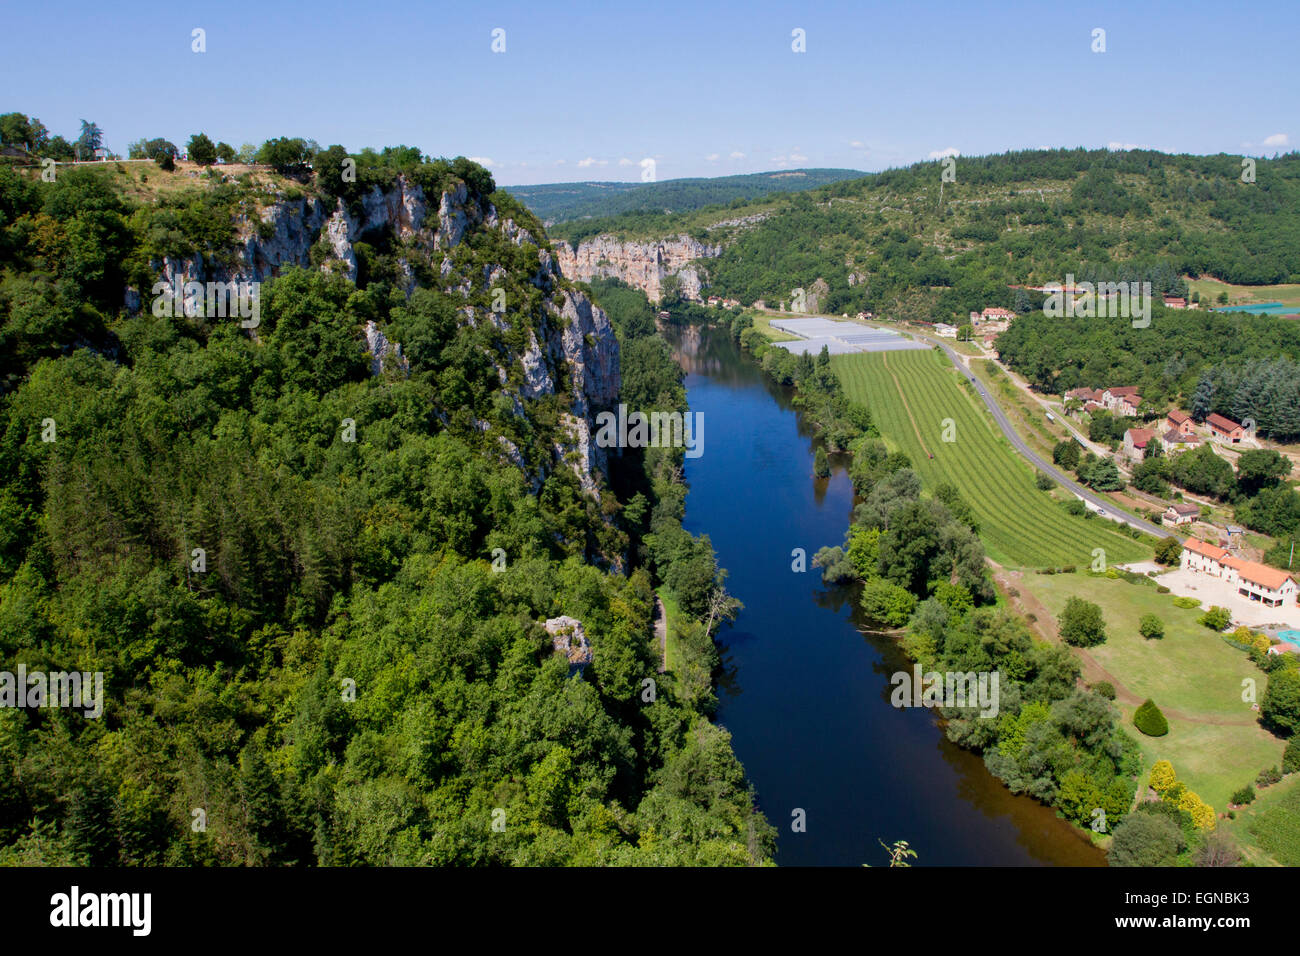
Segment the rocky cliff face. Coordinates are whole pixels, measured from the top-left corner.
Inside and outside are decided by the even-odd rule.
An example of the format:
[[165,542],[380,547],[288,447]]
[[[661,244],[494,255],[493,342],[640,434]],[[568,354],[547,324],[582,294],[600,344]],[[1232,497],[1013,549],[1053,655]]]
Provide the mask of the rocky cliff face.
[[[618,342],[606,314],[567,282],[555,257],[524,227],[509,218],[502,219],[490,201],[477,199],[461,184],[432,200],[419,185],[400,177],[390,189],[373,188],[352,211],[316,197],[279,202],[264,209],[260,223],[241,223],[239,245],[218,259],[206,260],[203,255],[154,263],[160,280],[179,290],[190,282],[264,282],[289,267],[312,268],[313,247],[318,268],[356,279],[358,262],[352,247],[362,235],[382,230],[423,257],[445,293],[464,297],[463,322],[476,326],[490,322],[503,336],[492,359],[505,396],[519,416],[525,414],[524,401],[567,392],[569,410],[560,419],[568,440],[554,443],[552,461],[529,461],[506,436],[497,436],[502,457],[524,470],[536,490],[552,468],[568,463],[585,491],[599,499],[599,477],[606,469],[605,451],[593,442],[595,414],[615,404],[621,384]],[[533,275],[512,277],[545,292],[538,314],[528,316],[528,347],[522,351],[510,349],[503,341],[520,319],[472,304],[506,277],[504,265],[480,265],[457,253],[465,239],[477,230],[488,230],[517,247],[532,245],[536,250],[539,267]],[[373,374],[405,374],[409,366],[399,344],[390,340],[372,321],[358,331],[358,348],[367,353]],[[130,308],[148,307],[137,290],[126,290]],[[417,284],[412,268],[403,260],[408,296]],[[203,296],[203,292],[187,294],[187,303]],[[476,426],[486,434],[490,423],[480,421]]]
[[653,301],[658,302],[662,296],[664,280],[676,275],[683,295],[691,299],[700,299],[702,281],[696,261],[719,256],[723,247],[706,245],[684,235],[675,238],[642,242],[622,241],[608,234],[581,241],[576,249],[563,242],[556,242],[556,253],[562,273],[572,279],[586,281],[599,277],[615,278],[643,291]]

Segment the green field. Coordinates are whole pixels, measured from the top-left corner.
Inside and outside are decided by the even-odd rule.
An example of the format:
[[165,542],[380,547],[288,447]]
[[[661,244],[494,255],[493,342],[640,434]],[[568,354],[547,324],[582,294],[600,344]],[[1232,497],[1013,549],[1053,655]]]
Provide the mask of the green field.
[[[1086,653],[1111,675],[1121,696],[1116,702],[1123,715],[1125,730],[1142,746],[1145,774],[1157,760],[1168,759],[1182,781],[1219,811],[1225,810],[1230,793],[1250,782],[1265,768],[1280,764],[1284,742],[1261,729],[1249,703],[1242,701],[1243,678],[1254,680],[1261,695],[1268,679],[1241,650],[1234,649],[1198,622],[1202,610],[1175,607],[1172,594],[1160,594],[1156,588],[1098,576],[1026,574],[1020,588],[1033,594],[1058,621],[1069,597],[1081,596],[1101,606],[1108,636],[1105,643],[1088,649]],[[1171,732],[1159,738],[1144,737],[1131,723],[1136,705],[1146,698],[1154,700],[1167,717]],[[1155,642],[1140,636],[1139,619],[1150,612],[1163,621],[1167,636]]]
[[[1106,520],[1069,515],[1048,493],[1035,489],[1034,469],[1019,456],[988,418],[985,410],[941,352],[918,351],[833,356],[832,364],[850,398],[867,405],[887,443],[908,455],[926,487],[931,489],[946,481],[957,487],[980,521],[980,536],[990,557],[1003,565],[1035,567],[1074,565],[1085,568],[1094,563],[1093,549],[1102,548],[1109,565],[1151,557],[1150,547],[1117,530],[1117,526]],[[953,442],[943,442],[944,419],[951,419],[955,430]]]
[[1300,866],[1300,774],[1289,774],[1281,783],[1257,791],[1258,799],[1246,809],[1237,811],[1238,819],[1228,824],[1246,856],[1247,861],[1256,865],[1280,864],[1286,866]]

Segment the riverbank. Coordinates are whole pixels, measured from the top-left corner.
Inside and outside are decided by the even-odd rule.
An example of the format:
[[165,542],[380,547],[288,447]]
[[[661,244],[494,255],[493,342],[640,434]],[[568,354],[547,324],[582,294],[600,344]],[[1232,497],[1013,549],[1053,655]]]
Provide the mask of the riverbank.
[[[947,739],[938,713],[930,708],[894,708],[887,675],[912,668],[896,642],[863,633],[869,623],[847,589],[824,586],[812,559],[821,548],[838,544],[856,503],[849,455],[830,455],[830,477],[813,475],[818,413],[789,388],[769,379],[723,330],[686,329],[672,340],[684,370],[690,408],[707,416],[711,438],[706,455],[685,465],[690,492],[684,525],[690,533],[708,536],[729,576],[727,586],[746,606],[733,625],[719,632],[722,655],[716,721],[727,729],[766,816],[778,829],[776,862],[783,865],[881,865],[886,862],[878,841],[908,840],[919,855],[917,865],[1102,865],[1104,854],[1049,808],[1027,796],[1014,794],[988,772],[980,756]],[[806,828],[794,829],[802,810]]]

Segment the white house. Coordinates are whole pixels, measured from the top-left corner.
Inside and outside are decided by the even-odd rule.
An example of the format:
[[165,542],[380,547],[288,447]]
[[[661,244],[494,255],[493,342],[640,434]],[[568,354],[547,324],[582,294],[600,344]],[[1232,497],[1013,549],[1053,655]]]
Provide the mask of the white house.
[[1235,585],[1239,596],[1267,607],[1295,606],[1300,588],[1291,572],[1259,563],[1238,558],[1219,547],[1189,537],[1184,546],[1181,561],[1182,568],[1215,576]]

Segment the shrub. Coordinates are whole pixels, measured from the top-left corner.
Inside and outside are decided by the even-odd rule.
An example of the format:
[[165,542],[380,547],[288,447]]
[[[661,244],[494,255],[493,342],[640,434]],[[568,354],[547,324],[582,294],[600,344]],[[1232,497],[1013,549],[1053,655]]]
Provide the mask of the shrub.
[[1109,700],[1114,700],[1116,696],[1116,692],[1114,686],[1110,682],[1104,681],[1100,681],[1091,685],[1091,690],[1100,696]]
[[1142,616],[1140,623],[1140,632],[1143,638],[1150,640],[1157,640],[1162,639],[1165,635],[1164,625],[1160,618],[1153,614],[1147,614]]
[[1145,813],[1135,813],[1127,816],[1116,826],[1108,853],[1109,865],[1144,867],[1165,865],[1170,864],[1185,845],[1185,840],[1177,825],[1167,818]]
[[1060,635],[1065,642],[1074,646],[1089,647],[1103,643],[1107,640],[1101,608],[1094,603],[1075,597],[1070,597],[1060,618]]
[[1157,585],[1157,593],[1164,594],[1170,593],[1170,588],[1166,586],[1162,585]]
[[1036,479],[1036,486],[1039,491],[1051,491],[1055,486],[1055,481],[1050,476],[1043,472],[1038,472]]
[[1270,672],[1265,692],[1260,704],[1261,715],[1267,724],[1276,729],[1291,733],[1300,730],[1300,668],[1283,661]]
[[1179,563],[1183,548],[1176,538],[1164,538],[1155,546],[1155,559],[1159,563],[1168,567]]
[[1162,795],[1176,784],[1176,775],[1171,763],[1167,760],[1160,760],[1154,764],[1150,773],[1149,781],[1151,788]]
[[1230,802],[1235,805],[1242,806],[1247,805],[1254,801],[1256,797],[1256,792],[1252,786],[1248,784],[1233,793],[1230,798]]
[[1187,791],[1182,794],[1178,804],[1179,809],[1186,811],[1191,817],[1194,824],[1198,829],[1211,830],[1215,828],[1215,816],[1213,808],[1207,804],[1195,793],[1191,791]]
[[1213,606],[1199,618],[1199,622],[1204,626],[1217,632],[1222,632],[1228,627],[1231,621],[1230,612],[1225,608],[1218,606]]
[[1184,596],[1174,597],[1173,603],[1177,607],[1187,609],[1193,609],[1199,607],[1201,603],[1199,599]]
[[1282,779],[1282,775],[1278,768],[1275,766],[1260,772],[1256,779],[1255,784],[1262,789],[1272,785],[1278,782]]
[[1282,771],[1287,774],[1298,771],[1300,771],[1300,733],[1292,736],[1288,742],[1284,751],[1282,766]]
[[1163,714],[1151,699],[1147,699],[1135,712],[1133,720],[1134,724],[1145,736],[1158,737],[1166,735],[1169,729],[1167,721]]

